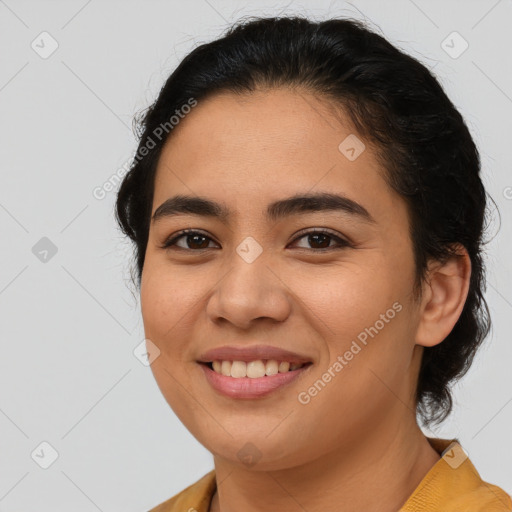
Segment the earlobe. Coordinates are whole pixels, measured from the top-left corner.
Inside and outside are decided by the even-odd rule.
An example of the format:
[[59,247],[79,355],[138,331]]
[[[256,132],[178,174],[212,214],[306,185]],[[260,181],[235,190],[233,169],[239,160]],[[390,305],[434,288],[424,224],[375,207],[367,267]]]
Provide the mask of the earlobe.
[[462,246],[457,245],[457,254],[451,257],[444,262],[433,262],[429,269],[423,291],[418,328],[416,335],[416,344],[427,347],[435,346],[440,343],[449,335],[459,318],[462,311],[468,294],[471,272],[471,261],[466,249]]

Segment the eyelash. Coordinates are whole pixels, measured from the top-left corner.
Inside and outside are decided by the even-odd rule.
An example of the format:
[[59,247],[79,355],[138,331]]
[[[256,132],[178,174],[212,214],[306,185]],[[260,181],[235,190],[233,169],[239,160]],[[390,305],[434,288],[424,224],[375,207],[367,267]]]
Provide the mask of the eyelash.
[[[301,231],[292,242],[293,243],[309,235],[319,234],[326,235],[333,240],[339,245],[325,248],[300,248],[308,251],[319,252],[324,252],[341,249],[348,247],[352,247],[351,243],[326,229],[315,229],[308,231]],[[213,241],[209,236],[199,231],[190,229],[186,229],[181,231],[175,235],[173,235],[164,241],[160,248],[170,250],[174,246],[176,246],[176,242],[181,238],[185,236],[198,235]],[[207,250],[212,248],[193,249],[180,247],[177,247],[177,250],[182,250],[186,251],[199,252]]]

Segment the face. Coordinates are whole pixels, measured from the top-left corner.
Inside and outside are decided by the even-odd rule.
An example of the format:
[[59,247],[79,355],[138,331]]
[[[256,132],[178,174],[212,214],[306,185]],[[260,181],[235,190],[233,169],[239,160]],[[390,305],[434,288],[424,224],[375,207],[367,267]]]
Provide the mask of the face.
[[[225,216],[181,200],[151,223],[141,284],[141,303],[145,335],[161,352],[150,366],[163,395],[183,424],[215,456],[243,465],[247,454],[264,470],[292,467],[337,449],[346,451],[376,430],[375,426],[395,425],[409,410],[402,404],[413,394],[419,359],[415,340],[418,318],[413,295],[414,267],[407,209],[402,199],[386,184],[373,147],[356,134],[346,117],[334,116],[326,103],[308,93],[277,89],[238,95],[223,93],[199,102],[174,130],[162,152],[155,179],[153,213],[166,201],[178,195],[204,199],[218,204]],[[228,346],[251,348],[268,345],[303,356],[309,363],[269,393],[240,396],[228,384],[226,393],[216,389],[206,374],[213,371],[198,361],[207,350]]]

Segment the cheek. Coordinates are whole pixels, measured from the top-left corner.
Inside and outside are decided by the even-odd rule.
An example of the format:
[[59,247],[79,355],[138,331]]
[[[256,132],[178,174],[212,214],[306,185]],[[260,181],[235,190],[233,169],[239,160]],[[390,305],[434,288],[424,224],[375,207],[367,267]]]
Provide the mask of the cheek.
[[[401,272],[397,272],[397,264],[382,253],[374,253],[356,262],[346,262],[334,267],[319,269],[312,269],[303,275],[293,277],[293,289],[304,305],[304,314],[309,316],[327,346],[329,362],[325,358],[322,364],[331,363],[339,357],[346,354],[351,366],[371,366],[384,372],[394,368],[403,359],[404,365],[412,346],[408,341],[412,337],[411,327],[408,321],[410,305],[409,301],[412,285],[412,272],[407,261],[401,261]],[[291,274],[287,282],[292,282]]]
[[179,272],[172,273],[162,265],[156,265],[150,260],[145,263],[141,284],[140,301],[145,333],[146,337],[152,340],[159,348],[162,353],[172,352],[173,357],[181,355],[187,339],[186,334],[193,324],[194,308],[198,307],[202,292],[200,280],[196,279],[185,279],[179,276]]
[[[317,375],[301,389],[303,398],[311,401],[300,411],[308,411],[312,416],[322,417],[333,424],[352,422],[359,429],[364,424],[373,424],[372,414],[383,418],[397,400],[391,389],[400,395],[412,352],[409,321],[410,304],[407,300],[410,283],[406,271],[399,280],[390,263],[381,258],[375,258],[371,265],[358,266],[345,264],[328,270],[324,269],[316,274],[308,273],[309,278],[296,281],[294,289],[304,304],[304,310],[325,342],[327,350],[326,356],[320,363]],[[340,428],[340,436],[346,435],[347,431]],[[331,435],[326,430],[325,439]]]
[[373,261],[353,263],[345,262],[329,268],[312,268],[306,272],[289,276],[287,281],[295,283],[291,286],[294,291],[308,309],[314,314],[314,318],[322,320],[324,328],[333,335],[343,337],[350,335],[357,334],[357,330],[363,328],[379,319],[379,315],[386,312],[401,295],[400,284],[388,273],[384,270],[385,266],[383,261],[372,257]]

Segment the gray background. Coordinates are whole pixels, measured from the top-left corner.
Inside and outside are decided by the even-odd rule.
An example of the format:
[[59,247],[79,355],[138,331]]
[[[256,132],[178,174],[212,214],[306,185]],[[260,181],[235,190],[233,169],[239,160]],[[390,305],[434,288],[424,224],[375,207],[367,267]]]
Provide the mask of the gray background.
[[[208,0],[170,1],[45,1],[0,0],[0,35],[1,41],[0,94],[1,187],[0,192],[0,303],[2,355],[0,365],[0,511],[143,511],[170,497],[214,467],[211,455],[181,425],[162,397],[150,371],[133,353],[144,337],[138,301],[129,284],[130,247],[115,226],[113,215],[115,189],[99,201],[92,193],[129,160],[136,146],[130,125],[133,114],[152,102],[166,76],[196,44],[211,40],[241,16],[303,13],[319,19],[338,15],[366,19],[394,43],[431,67],[466,120],[481,152],[485,183],[502,213],[501,229],[488,246],[489,285],[487,295],[495,327],[466,378],[456,388],[456,411],[434,434],[440,437],[458,437],[484,479],[512,492],[512,404],[510,318],[512,314],[511,258],[512,186],[510,141],[512,105],[512,76],[510,64],[512,1],[453,1],[397,0],[392,2],[364,1],[259,2]],[[59,456],[46,470],[39,465],[51,462],[51,449],[41,443],[48,442]],[[57,51],[43,59],[40,52],[50,52],[52,44],[58,44]],[[468,49],[455,58],[466,40]],[[495,234],[499,224],[494,220],[490,232]]]

